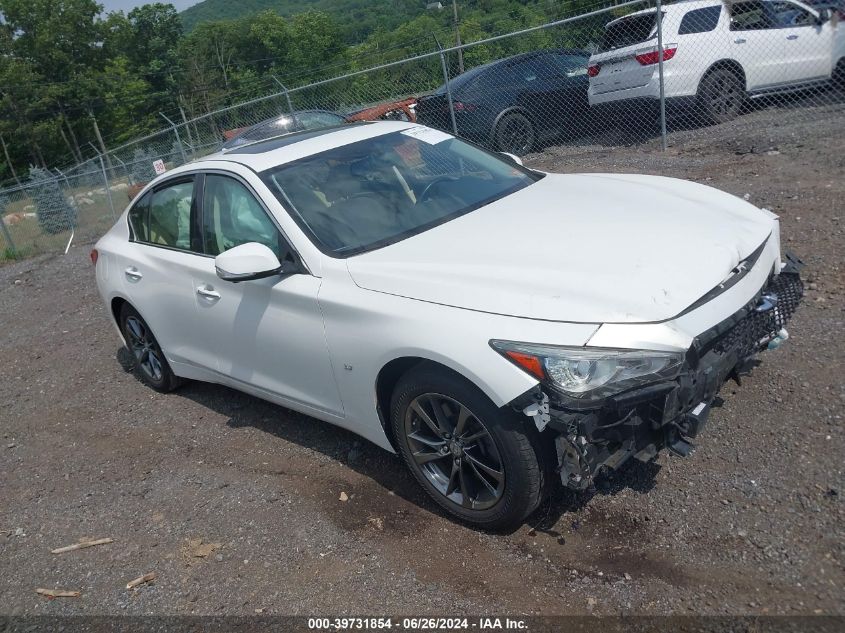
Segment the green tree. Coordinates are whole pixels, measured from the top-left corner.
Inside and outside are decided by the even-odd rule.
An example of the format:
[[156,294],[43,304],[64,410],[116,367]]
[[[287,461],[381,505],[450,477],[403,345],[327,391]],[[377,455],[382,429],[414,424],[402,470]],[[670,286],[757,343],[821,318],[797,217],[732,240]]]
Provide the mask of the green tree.
[[31,167],[29,172],[30,192],[35,204],[38,223],[44,232],[53,234],[68,230],[76,224],[76,214],[74,208],[68,203],[57,182],[46,170],[36,167]]

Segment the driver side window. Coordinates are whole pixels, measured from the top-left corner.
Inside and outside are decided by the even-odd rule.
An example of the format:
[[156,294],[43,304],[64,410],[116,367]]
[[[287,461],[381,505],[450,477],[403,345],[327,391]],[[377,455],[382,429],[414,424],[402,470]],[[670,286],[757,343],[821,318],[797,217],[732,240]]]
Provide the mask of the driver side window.
[[268,246],[282,262],[289,257],[289,251],[284,240],[278,230],[261,205],[247,188],[235,179],[215,174],[208,174],[205,178],[203,198],[203,241],[205,254],[214,256],[241,244],[255,242]]

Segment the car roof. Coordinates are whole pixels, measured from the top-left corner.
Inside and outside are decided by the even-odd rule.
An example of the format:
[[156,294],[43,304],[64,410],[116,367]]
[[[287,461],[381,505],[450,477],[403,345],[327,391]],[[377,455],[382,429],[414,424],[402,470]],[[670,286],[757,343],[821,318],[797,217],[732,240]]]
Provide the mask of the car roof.
[[414,123],[385,121],[363,122],[287,134],[281,136],[239,146],[207,156],[167,172],[169,176],[184,171],[192,171],[203,168],[208,163],[230,162],[240,164],[258,172],[341,146],[418,126]]
[[[540,49],[528,52],[520,53],[503,58],[494,60],[472,68],[454,77],[450,81],[450,87],[458,89],[478,76],[492,69],[507,65],[521,60],[548,54],[566,54],[582,56],[586,58],[590,58],[590,52],[586,50],[573,48],[552,48],[550,49]],[[441,95],[445,90],[445,83],[434,92]]]
[[295,110],[292,114],[287,112],[280,115],[276,115],[243,129],[236,135],[224,143],[223,149],[232,149],[236,147],[267,139],[284,134],[316,128],[299,124],[298,131],[295,116],[318,114],[327,114],[337,118],[338,123],[346,120],[343,115],[328,110],[318,109]]
[[[662,10],[665,12],[686,11],[694,9],[716,6],[721,6],[724,4],[723,0],[681,0],[677,2],[662,4]],[[631,17],[655,12],[655,8],[651,7],[630,13],[608,22],[605,26],[609,26]]]

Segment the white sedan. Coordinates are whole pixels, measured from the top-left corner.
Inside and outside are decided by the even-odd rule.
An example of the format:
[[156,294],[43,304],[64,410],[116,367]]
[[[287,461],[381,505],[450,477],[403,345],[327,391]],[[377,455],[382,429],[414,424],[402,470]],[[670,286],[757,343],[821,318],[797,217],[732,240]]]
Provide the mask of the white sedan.
[[633,457],[648,460],[664,447],[686,455],[721,384],[759,350],[777,346],[788,336],[784,327],[803,295],[796,259],[781,260],[778,220],[775,215],[716,189],[670,178],[613,174],[558,175],[539,172],[439,131],[407,123],[377,122],[296,133],[243,145],[170,171],[148,185],[92,251],[99,291],[123,340],[136,357],[140,377],[155,390],[170,391],[186,379],[221,383],[348,429],[403,458],[416,479],[438,504],[463,521],[491,529],[513,528],[537,507],[556,477],[571,488],[586,488],[596,475]]

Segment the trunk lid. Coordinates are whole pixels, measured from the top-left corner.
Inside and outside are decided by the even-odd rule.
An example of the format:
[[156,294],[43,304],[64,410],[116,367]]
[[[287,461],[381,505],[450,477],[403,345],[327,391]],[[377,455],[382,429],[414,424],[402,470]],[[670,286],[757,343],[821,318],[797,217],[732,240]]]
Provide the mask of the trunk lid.
[[647,85],[657,71],[657,64],[643,65],[637,60],[635,55],[653,50],[657,43],[655,11],[644,12],[624,17],[607,25],[599,52],[591,56],[589,66],[599,66],[598,74],[590,78],[590,85],[594,95],[621,90],[634,89]]

